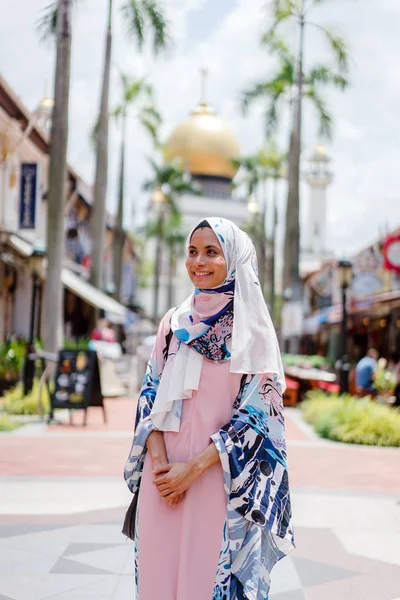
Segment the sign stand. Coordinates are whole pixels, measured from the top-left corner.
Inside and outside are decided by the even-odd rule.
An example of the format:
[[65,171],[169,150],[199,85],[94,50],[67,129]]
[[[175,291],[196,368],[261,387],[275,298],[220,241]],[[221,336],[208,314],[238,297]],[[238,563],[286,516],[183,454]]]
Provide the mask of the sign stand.
[[103,413],[103,419],[106,424],[107,420],[106,414],[101,386],[99,365],[97,354],[94,350],[61,350],[58,356],[58,361],[55,379],[55,388],[54,393],[50,394],[50,410],[47,422],[51,422],[54,418],[54,409],[68,409],[70,413],[70,423],[72,423],[72,411],[77,410],[84,410],[84,416],[83,426],[87,425],[87,411],[89,407],[94,406],[102,407]]

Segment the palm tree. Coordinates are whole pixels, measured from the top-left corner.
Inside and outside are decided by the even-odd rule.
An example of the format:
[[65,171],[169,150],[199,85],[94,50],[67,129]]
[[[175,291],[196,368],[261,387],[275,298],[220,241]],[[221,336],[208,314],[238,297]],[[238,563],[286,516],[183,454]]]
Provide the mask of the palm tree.
[[171,214],[166,222],[164,240],[165,244],[168,249],[169,258],[168,263],[168,281],[167,304],[166,310],[175,305],[175,290],[174,283],[177,273],[177,256],[180,250],[184,248],[186,237],[182,227],[183,223],[182,213]]
[[[320,87],[329,84],[343,90],[349,85],[346,76],[349,66],[349,57],[345,41],[331,30],[311,21],[310,16],[313,9],[325,0],[272,0],[272,12],[273,26],[263,37],[262,41],[268,49],[279,57],[280,69],[277,75],[269,81],[259,84],[244,94],[242,105],[244,109],[257,97],[263,97],[268,99],[267,122],[271,127],[277,124],[282,99],[286,97],[291,104],[293,121],[291,127],[288,176],[289,182],[286,221],[284,267],[284,288],[292,289],[292,298],[297,301],[301,299],[301,291],[299,271],[300,247],[299,202],[300,164],[302,129],[303,99],[307,98],[311,100],[320,117],[320,133],[327,135],[331,135],[331,119],[323,99],[320,94]],[[311,27],[317,28],[328,42],[333,58],[332,68],[325,65],[317,65],[305,74],[304,66],[305,31]],[[277,36],[278,26],[292,19],[296,24],[298,30],[299,46],[296,56],[291,55],[287,47]]]
[[[163,222],[162,233],[162,239],[168,251],[168,274],[166,311],[174,305],[175,301],[175,291],[174,284],[177,271],[177,254],[184,246],[187,237],[182,227],[183,223],[183,218],[181,212],[175,212],[167,215]],[[146,234],[148,238],[158,238],[160,230],[158,221],[148,223],[146,230]]]
[[122,121],[121,126],[121,151],[117,216],[114,231],[113,255],[114,263],[113,268],[115,288],[115,298],[120,301],[122,268],[123,262],[123,252],[125,241],[125,237],[123,228],[124,212],[125,165],[126,145],[126,130],[128,109],[138,103],[136,115],[139,122],[151,136],[154,142],[157,142],[158,130],[161,123],[161,117],[154,105],[152,87],[143,79],[136,80],[130,79],[125,75],[121,73],[121,79],[123,91],[122,103],[117,107],[113,113],[114,117]]
[[[150,158],[153,174],[152,178],[146,181],[143,186],[144,191],[153,191],[153,201],[158,210],[158,217],[156,222],[150,222],[147,231],[148,237],[156,237],[156,257],[154,275],[154,293],[153,316],[154,321],[158,320],[159,306],[160,276],[162,245],[169,238],[168,244],[170,249],[169,257],[170,273],[174,271],[175,251],[180,238],[183,234],[180,229],[182,218],[179,208],[179,198],[184,194],[202,195],[202,189],[191,177],[189,173],[185,171],[182,161],[176,160],[159,164]],[[170,277],[169,288],[169,299],[173,300],[173,282]]]
[[58,0],[57,10],[60,17],[57,21],[56,36],[57,41],[54,104],[51,136],[48,203],[47,234],[47,253],[48,263],[47,270],[46,299],[47,313],[45,339],[45,347],[48,352],[57,353],[62,343],[63,303],[63,288],[61,280],[61,276],[64,248],[64,218],[65,188],[67,165],[68,120],[70,77],[71,45],[72,30],[71,25],[72,0]]
[[[107,0],[108,10],[105,55],[99,116],[96,129],[96,172],[94,190],[93,208],[91,218],[92,257],[91,283],[100,288],[102,284],[102,271],[104,248],[106,201],[108,162],[109,95],[113,31],[113,14],[114,0]],[[141,52],[149,34],[153,39],[153,47],[155,54],[166,47],[169,39],[168,24],[161,9],[156,0],[125,0],[121,7],[121,12],[129,37],[135,40],[139,51]],[[54,2],[50,6],[39,26],[44,37],[54,32],[57,21],[57,11],[58,5]]]
[[[237,177],[235,181],[235,187],[244,187],[246,191],[246,195],[249,201],[255,200],[256,204],[255,208],[256,212],[252,217],[247,226],[247,233],[251,236],[254,241],[257,253],[259,268],[259,276],[260,284],[263,294],[265,293],[266,275],[266,250],[267,244],[265,228],[266,208],[267,202],[265,184],[267,174],[266,170],[261,163],[259,154],[246,156],[233,161],[234,166],[239,169]],[[260,187],[262,187],[262,197],[260,203]],[[256,208],[261,205],[261,210]]]
[[267,170],[267,177],[272,180],[273,184],[272,201],[272,224],[271,247],[271,262],[270,275],[271,279],[270,296],[270,311],[273,319],[279,320],[276,314],[276,238],[278,222],[278,181],[284,177],[284,171],[287,155],[279,150],[276,140],[269,138],[266,145],[259,151],[259,162]]

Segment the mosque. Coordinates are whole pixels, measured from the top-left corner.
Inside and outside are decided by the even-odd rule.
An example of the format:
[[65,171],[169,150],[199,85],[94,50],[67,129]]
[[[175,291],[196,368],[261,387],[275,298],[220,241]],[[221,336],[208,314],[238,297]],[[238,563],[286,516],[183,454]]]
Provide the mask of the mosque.
[[[192,178],[202,189],[202,196],[187,194],[179,198],[179,208],[183,218],[182,232],[186,235],[202,219],[215,216],[228,218],[241,227],[245,224],[249,216],[247,198],[241,198],[232,193],[232,182],[237,170],[232,161],[240,159],[240,147],[236,135],[227,123],[217,115],[216,111],[208,104],[205,92],[205,73],[203,73],[203,86],[200,102],[187,118],[174,129],[166,141],[164,152],[167,160],[181,159]],[[192,285],[187,276],[185,266],[184,252],[181,247],[178,251],[176,269],[172,282],[169,275],[168,257],[163,255],[161,261],[161,267],[158,312],[159,317],[165,313],[171,300],[168,290],[174,289],[172,303],[177,304],[182,301],[191,293]],[[139,303],[148,309],[154,305],[154,284],[152,281],[148,288],[141,291]],[[156,242],[150,240],[146,251],[152,259],[156,253]],[[153,206],[149,213],[149,220],[157,220],[157,207]]]

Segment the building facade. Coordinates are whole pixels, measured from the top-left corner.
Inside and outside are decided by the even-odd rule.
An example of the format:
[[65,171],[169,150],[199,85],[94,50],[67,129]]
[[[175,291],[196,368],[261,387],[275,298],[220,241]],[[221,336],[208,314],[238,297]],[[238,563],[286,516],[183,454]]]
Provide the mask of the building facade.
[[[383,356],[387,357],[394,352],[400,353],[400,253],[391,262],[388,258],[390,240],[400,245],[400,227],[355,254],[351,259],[353,267],[353,279],[348,295],[348,316],[347,331],[350,357],[353,363],[366,353],[369,348],[376,348]],[[341,292],[339,284],[336,262],[331,261],[304,279],[304,294],[306,310],[303,337],[303,350],[309,353],[319,352],[328,355],[333,361],[338,358],[342,319]]]
[[[49,159],[49,133],[51,129],[52,100],[44,96],[35,112],[30,113],[4,79],[0,75],[0,342],[12,334],[27,337],[31,334],[32,309],[36,307],[34,336],[42,337],[46,326],[46,309],[43,302],[46,277],[46,256],[47,206]],[[72,168],[68,165],[65,192],[65,253],[62,279],[65,289],[65,332],[76,336],[88,334],[89,318],[93,308],[100,309],[123,321],[126,311],[124,307],[103,292],[112,288],[113,274],[106,259],[113,247],[113,220],[109,214],[106,226],[106,243],[104,280],[104,291],[95,289],[88,282],[90,271],[90,219],[92,199],[92,191]],[[135,288],[134,255],[132,242],[127,238],[124,253],[124,278],[122,286],[125,291],[125,301],[132,303]],[[39,272],[35,295],[36,303],[32,303],[34,294],[33,275],[35,270]],[[43,258],[38,266],[38,256]]]

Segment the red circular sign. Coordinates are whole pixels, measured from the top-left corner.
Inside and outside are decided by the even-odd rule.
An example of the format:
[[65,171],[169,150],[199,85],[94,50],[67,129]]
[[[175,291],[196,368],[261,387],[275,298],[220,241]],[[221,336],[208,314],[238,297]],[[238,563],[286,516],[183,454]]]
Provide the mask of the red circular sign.
[[400,274],[400,232],[399,234],[390,236],[385,240],[384,249],[385,268]]

